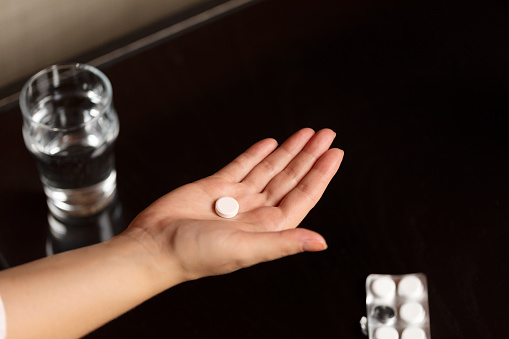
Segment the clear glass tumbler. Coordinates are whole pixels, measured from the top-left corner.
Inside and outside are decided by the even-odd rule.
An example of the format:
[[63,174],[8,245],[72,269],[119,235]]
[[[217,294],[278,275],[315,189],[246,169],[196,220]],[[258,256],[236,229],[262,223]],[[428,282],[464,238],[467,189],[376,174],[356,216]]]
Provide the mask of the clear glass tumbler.
[[50,212],[57,217],[83,217],[92,215],[101,211],[112,201],[116,193],[116,174],[113,147],[119,131],[118,117],[113,105],[111,84],[104,74],[92,66],[74,63],[50,66],[31,77],[24,86],[20,95],[20,106],[23,117],[23,135],[26,146],[35,157]]

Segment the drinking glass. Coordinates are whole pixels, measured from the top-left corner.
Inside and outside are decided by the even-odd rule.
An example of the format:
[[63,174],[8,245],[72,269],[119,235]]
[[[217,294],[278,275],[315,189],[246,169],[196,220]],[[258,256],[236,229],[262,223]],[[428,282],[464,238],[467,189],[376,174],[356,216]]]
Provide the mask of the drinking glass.
[[106,76],[99,70],[89,65],[75,63],[50,66],[31,77],[22,88],[19,102],[23,117],[23,135],[26,146],[35,158],[50,212],[57,217],[86,217],[98,213],[109,205],[116,193],[116,174],[113,147],[119,131],[118,117],[113,105],[111,84]]

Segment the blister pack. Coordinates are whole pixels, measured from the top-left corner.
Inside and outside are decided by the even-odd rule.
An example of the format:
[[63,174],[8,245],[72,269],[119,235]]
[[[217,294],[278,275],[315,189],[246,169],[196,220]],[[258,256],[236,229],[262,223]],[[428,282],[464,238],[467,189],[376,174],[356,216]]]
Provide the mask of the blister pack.
[[416,274],[394,275],[370,274],[366,280],[366,299],[367,317],[360,322],[370,339],[430,339],[430,324],[427,280],[425,274],[420,273]]

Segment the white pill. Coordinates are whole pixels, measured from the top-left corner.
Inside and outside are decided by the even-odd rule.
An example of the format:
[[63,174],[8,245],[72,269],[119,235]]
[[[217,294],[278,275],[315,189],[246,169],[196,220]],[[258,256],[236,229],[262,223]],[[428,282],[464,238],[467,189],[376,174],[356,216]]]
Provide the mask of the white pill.
[[399,337],[398,331],[395,328],[387,326],[383,326],[376,329],[374,337],[376,338],[374,339],[398,339]]
[[426,335],[425,331],[421,328],[417,327],[409,327],[404,330],[402,334],[401,339],[426,339]]
[[235,217],[238,213],[239,209],[239,205],[237,201],[233,198],[229,197],[221,197],[216,201],[215,208],[216,213],[220,216],[224,218],[231,218]]
[[406,276],[399,282],[398,287],[398,295],[403,297],[416,299],[422,296],[423,290],[423,285],[421,281],[418,277],[414,276]]
[[407,302],[400,307],[400,315],[401,319],[408,323],[413,324],[421,323],[425,316],[425,311],[423,307],[420,303],[416,302]]
[[381,298],[387,298],[385,299],[391,298],[394,296],[396,287],[395,282],[389,277],[379,277],[372,283],[372,287],[373,293],[377,296]]

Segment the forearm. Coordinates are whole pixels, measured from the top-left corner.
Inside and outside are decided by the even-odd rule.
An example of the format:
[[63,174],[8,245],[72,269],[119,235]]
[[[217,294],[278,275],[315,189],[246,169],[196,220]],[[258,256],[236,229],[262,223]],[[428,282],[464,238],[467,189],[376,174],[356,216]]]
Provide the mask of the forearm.
[[141,244],[129,237],[121,236],[104,243],[56,255],[0,272],[0,292],[6,309],[8,338],[64,338],[79,337],[95,329],[164,290],[180,282],[177,278],[173,279],[171,274],[158,274],[154,260]]
[[[341,150],[329,148],[336,133],[326,129],[316,133],[308,128],[295,133],[277,150],[275,140],[266,139],[254,145],[236,160],[214,175],[174,190],[155,202],[134,219],[127,231],[107,242],[47,258],[12,269],[0,272],[0,293],[5,303],[8,338],[36,338],[80,337],[157,294],[183,281],[211,275],[224,274],[265,261],[272,260],[304,251],[320,251],[326,248],[325,240],[319,234],[303,229],[294,229],[317,202],[339,167],[343,154]],[[222,196],[236,197],[241,207],[239,213],[234,219],[224,220],[214,212],[213,203]]]

